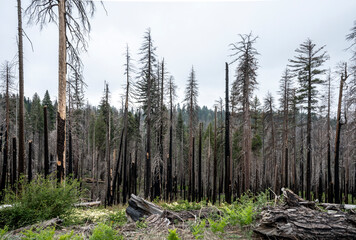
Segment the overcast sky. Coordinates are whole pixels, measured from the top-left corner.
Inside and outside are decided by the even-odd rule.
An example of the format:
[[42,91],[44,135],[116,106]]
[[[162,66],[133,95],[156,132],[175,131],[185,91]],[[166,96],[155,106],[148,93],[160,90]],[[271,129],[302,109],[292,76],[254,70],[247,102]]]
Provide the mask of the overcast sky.
[[[349,60],[350,54],[344,50],[350,44],[345,41],[345,35],[348,34],[356,18],[356,0],[326,0],[320,1],[306,0],[246,1],[140,1],[104,1],[107,13],[97,3],[97,11],[92,21],[92,29],[90,36],[88,52],[82,54],[85,80],[88,86],[84,97],[92,104],[97,105],[103,93],[105,79],[109,83],[111,94],[111,103],[116,106],[121,106],[121,95],[125,78],[123,74],[124,54],[127,43],[135,60],[139,59],[138,53],[143,40],[144,31],[150,27],[159,60],[164,57],[169,72],[174,76],[179,89],[177,102],[182,102],[186,82],[192,65],[194,66],[199,87],[198,105],[205,105],[211,108],[217,99],[224,96],[224,63],[232,60],[229,56],[229,44],[240,40],[238,34],[252,33],[259,36],[255,47],[259,51],[258,89],[255,93],[261,100],[268,91],[277,94],[280,78],[289,58],[293,58],[295,49],[309,37],[319,46],[325,45],[331,59],[324,66],[333,68],[340,60]],[[25,96],[30,97],[36,92],[43,98],[44,92],[48,88],[53,101],[57,95],[58,67],[58,27],[52,23],[40,31],[39,26],[28,26],[24,23],[24,29],[33,43],[34,52],[28,40],[24,39]],[[17,13],[15,0],[0,0],[0,63],[13,59],[17,52],[16,40],[17,30]],[[233,81],[235,65],[231,65],[230,78]],[[31,0],[22,0],[23,8],[27,7]]]

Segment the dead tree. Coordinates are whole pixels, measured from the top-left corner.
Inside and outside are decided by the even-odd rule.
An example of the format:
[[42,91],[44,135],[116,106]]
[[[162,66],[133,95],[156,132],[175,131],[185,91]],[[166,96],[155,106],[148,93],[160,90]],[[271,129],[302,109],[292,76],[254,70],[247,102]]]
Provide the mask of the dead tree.
[[0,201],[4,198],[3,194],[6,186],[6,178],[8,174],[9,141],[10,119],[10,92],[13,86],[13,81],[14,75],[13,77],[12,71],[14,64],[7,61],[2,65],[2,66],[0,74],[1,79],[3,80],[3,84],[2,85],[5,91],[5,104],[6,108],[5,127],[5,136],[3,154],[3,161],[1,177],[0,181]]
[[215,106],[215,113],[214,130],[214,152],[213,169],[213,204],[217,203],[216,202],[217,182],[217,106]]
[[341,73],[340,83],[339,96],[338,104],[337,117],[336,131],[335,142],[335,146],[334,167],[334,185],[335,203],[340,203],[341,199],[340,198],[340,189],[339,168],[339,159],[340,139],[341,125],[342,127],[341,118],[341,107],[342,103],[343,87],[344,83],[348,77],[347,72],[347,66],[345,62],[344,64],[344,68],[345,68],[343,73]]
[[203,123],[200,123],[199,126],[199,138],[198,155],[198,199],[196,199],[200,202],[201,201],[203,197],[202,184],[203,184],[202,177],[202,133]]
[[[65,176],[66,142],[66,100],[67,66],[71,68],[74,72],[81,73],[82,69],[82,63],[79,55],[82,50],[86,51],[87,47],[86,37],[90,31],[91,27],[89,20],[90,17],[94,15],[95,9],[94,0],[85,1],[65,0],[52,1],[40,0],[31,0],[31,3],[25,12],[29,15],[30,23],[39,23],[41,30],[47,22],[54,22],[58,24],[59,35],[58,82],[58,101],[57,124],[57,179],[62,182]],[[57,7],[57,13],[53,10]]]
[[188,168],[189,174],[189,184],[188,199],[189,201],[194,200],[195,186],[194,181],[195,183],[194,176],[194,145],[193,141],[194,137],[193,136],[195,132],[195,128],[194,127],[196,120],[197,99],[198,95],[198,85],[195,74],[194,68],[192,67],[188,80],[188,82],[186,86],[185,95],[185,102],[187,103],[187,107],[189,112],[189,164]]
[[229,119],[230,115],[229,108],[229,72],[228,63],[225,63],[225,86],[226,84],[225,92],[226,96],[225,103],[226,110],[225,111],[226,116],[225,117],[225,198],[227,202],[227,203],[231,203],[231,179],[230,170],[231,166],[230,149],[230,136],[229,138],[230,130],[230,126]]
[[252,36],[252,33],[246,35],[240,35],[241,41],[231,45],[231,50],[234,52],[231,56],[235,57],[231,63],[238,62],[238,65],[236,71],[236,79],[233,85],[235,85],[235,90],[237,91],[231,93],[238,96],[237,99],[242,103],[243,119],[243,142],[242,146],[243,158],[243,165],[244,167],[243,172],[244,176],[243,181],[244,191],[250,190],[251,179],[250,175],[251,157],[251,148],[252,144],[251,133],[250,102],[253,91],[257,84],[256,77],[257,76],[258,62],[256,57],[258,54],[257,50],[254,47],[257,37]]
[[28,182],[30,183],[32,180],[32,141],[31,139],[28,143],[28,164],[27,169],[28,167],[27,171],[28,169]]
[[46,178],[49,174],[49,157],[48,140],[48,128],[47,111],[47,106],[44,106],[43,111],[44,109],[44,173]]
[[22,17],[22,13],[21,0],[17,0],[18,25],[18,46],[19,68],[19,103],[18,126],[18,131],[19,147],[18,162],[19,160],[18,169],[18,179],[20,179],[20,176],[25,173],[24,172],[25,141],[24,138],[24,87],[23,52],[23,38]]

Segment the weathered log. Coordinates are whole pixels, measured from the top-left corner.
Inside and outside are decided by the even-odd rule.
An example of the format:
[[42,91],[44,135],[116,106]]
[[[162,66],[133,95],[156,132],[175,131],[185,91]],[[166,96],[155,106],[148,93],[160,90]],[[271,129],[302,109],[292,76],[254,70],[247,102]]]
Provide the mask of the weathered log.
[[163,212],[163,210],[158,206],[144,199],[133,194],[132,193],[129,202],[128,200],[129,205],[126,210],[127,215],[130,216],[133,221],[138,221],[143,218],[147,218],[149,216],[153,214],[158,214],[156,215],[162,216]]
[[101,201],[95,201],[93,202],[89,202],[77,203],[73,205],[76,207],[88,207],[97,206],[101,204]]
[[[314,203],[306,201],[300,197],[296,197],[293,191],[282,189],[285,199],[286,204],[282,206],[269,207],[262,211],[261,215],[261,219],[254,231],[255,232],[267,238],[304,239],[355,239],[356,233],[356,216],[340,211],[335,211],[325,212],[317,209]],[[300,203],[308,203],[306,208]]]
[[38,230],[45,229],[49,227],[54,227],[62,223],[64,221],[59,218],[57,218],[59,217],[55,218],[45,221],[31,225],[17,229],[9,232],[9,236],[10,235],[16,234],[22,232],[26,230],[34,229]]
[[334,209],[341,210],[349,210],[356,209],[356,205],[346,204],[340,204],[326,203],[323,203],[319,204],[319,205],[327,209],[327,210],[331,209],[330,210]]
[[[157,215],[152,219],[156,219],[154,222],[158,222],[157,217],[163,218],[159,221],[165,222],[164,223],[177,221],[182,222],[189,220],[195,220],[198,218],[207,218],[213,213],[220,214],[218,209],[212,208],[203,208],[199,210],[195,210],[185,211],[187,210],[177,212],[166,210],[164,210],[158,206],[144,199],[133,194],[131,194],[131,198],[129,200],[129,205],[126,210],[127,215],[134,221],[142,220],[151,216],[152,215]],[[150,222],[147,219],[146,221]]]

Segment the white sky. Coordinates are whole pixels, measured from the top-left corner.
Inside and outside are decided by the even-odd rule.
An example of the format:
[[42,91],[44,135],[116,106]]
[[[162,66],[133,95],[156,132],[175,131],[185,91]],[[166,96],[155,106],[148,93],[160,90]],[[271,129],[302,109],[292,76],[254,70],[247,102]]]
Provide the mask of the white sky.
[[[192,65],[194,65],[199,86],[198,105],[211,107],[217,99],[224,96],[224,63],[231,61],[229,49],[230,43],[239,41],[238,34],[252,33],[259,36],[256,47],[260,54],[258,75],[259,89],[255,92],[261,100],[267,92],[277,93],[281,75],[289,59],[295,55],[294,50],[309,37],[319,46],[326,44],[326,48],[331,58],[324,66],[333,68],[339,60],[349,60],[350,54],[344,50],[349,44],[344,40],[356,18],[356,1],[348,0],[328,0],[318,1],[314,0],[238,1],[138,1],[104,1],[108,16],[98,2],[96,14],[92,20],[92,31],[90,35],[88,52],[82,54],[85,81],[88,85],[85,96],[91,104],[97,105],[103,93],[105,79],[109,84],[112,104],[119,107],[124,81],[124,54],[127,43],[135,60],[139,59],[138,52],[143,40],[143,33],[150,27],[159,60],[165,58],[168,70],[175,78],[178,88],[178,102],[182,101],[186,82]],[[33,53],[28,41],[24,38],[25,95],[31,98],[36,91],[42,99],[47,88],[53,100],[57,97],[58,61],[58,31],[55,24],[51,23],[40,32],[39,26],[28,26],[24,23],[24,28],[34,45]],[[15,0],[0,0],[0,63],[13,59],[17,52],[16,40],[17,30],[17,13]],[[234,77],[234,64],[230,70],[230,82]],[[23,0],[23,8],[27,7],[31,0]]]

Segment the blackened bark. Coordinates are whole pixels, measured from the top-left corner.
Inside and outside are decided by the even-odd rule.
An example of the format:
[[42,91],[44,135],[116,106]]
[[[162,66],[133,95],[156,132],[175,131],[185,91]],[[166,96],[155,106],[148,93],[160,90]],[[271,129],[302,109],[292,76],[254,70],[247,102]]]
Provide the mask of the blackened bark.
[[65,152],[65,148],[64,150],[65,144],[65,120],[61,118],[59,113],[57,113],[57,160],[58,158],[57,165],[57,178],[58,182],[61,182],[64,178],[64,163],[65,159],[63,159],[64,155],[63,152]]
[[28,152],[29,150],[28,157],[28,182],[30,183],[32,180],[32,142],[31,140],[28,142],[29,146],[28,144],[29,149]]
[[202,178],[202,129],[203,125],[201,122],[199,125],[199,141],[198,158],[198,199],[199,203],[201,201],[203,197],[202,184],[203,183]]
[[225,73],[226,87],[225,91],[226,95],[225,103],[226,101],[225,108],[226,106],[225,115],[226,113],[225,122],[225,198],[227,203],[231,203],[231,184],[230,167],[231,163],[230,162],[230,139],[229,135],[230,131],[229,116],[230,116],[229,107],[229,75],[228,77],[229,72],[228,67],[228,63],[225,63],[225,68],[226,66]]
[[121,154],[123,139],[124,131],[122,130],[121,134],[119,150],[118,159],[116,163],[116,165],[114,174],[112,190],[113,194],[112,193],[111,197],[108,202],[109,205],[112,205],[114,201],[114,197],[116,192],[116,187],[118,182],[119,172],[120,162],[121,158]]
[[217,190],[217,106],[215,106],[215,113],[214,130],[214,153],[213,170],[213,204],[217,203],[216,202],[216,198],[217,198],[216,194]]
[[17,144],[16,137],[13,137],[12,146],[12,155],[13,159],[12,166],[11,183],[12,189],[15,190],[15,184],[17,180]]
[[46,178],[49,174],[49,157],[48,140],[48,128],[47,111],[47,106],[44,106],[43,111],[44,109],[44,173]]

